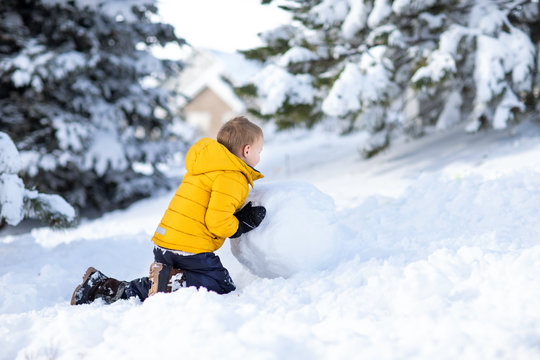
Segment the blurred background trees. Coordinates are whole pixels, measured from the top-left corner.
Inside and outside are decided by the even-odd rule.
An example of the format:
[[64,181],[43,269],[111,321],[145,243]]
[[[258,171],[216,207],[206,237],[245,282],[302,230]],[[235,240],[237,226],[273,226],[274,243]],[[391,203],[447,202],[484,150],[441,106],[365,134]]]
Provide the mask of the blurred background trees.
[[538,57],[540,28],[539,3],[535,1],[388,0],[317,0],[301,1],[279,1],[282,8],[292,13],[294,21],[261,35],[265,45],[244,52],[246,57],[264,62],[265,68],[251,83],[238,89],[238,93],[250,100],[252,113],[275,122],[282,128],[300,125],[310,126],[321,121],[333,121],[344,133],[360,129],[369,131],[373,136],[362,150],[364,156],[371,156],[389,144],[392,133],[420,136],[428,129],[445,129],[461,122],[467,122],[467,131],[473,132],[485,128],[503,129],[527,112],[538,110]]
[[157,12],[154,1],[121,1],[3,0],[0,4],[0,128],[15,144],[19,152],[19,174],[28,188],[37,188],[40,192],[61,194],[67,201],[78,208],[95,208],[101,211],[125,206],[168,185],[158,166],[174,151],[183,151],[186,146],[185,138],[169,108],[167,102],[168,92],[159,88],[156,81],[180,70],[180,63],[157,59],[148,51],[151,46],[173,42],[181,44],[185,41],[175,36],[173,26],[151,22],[151,16]]

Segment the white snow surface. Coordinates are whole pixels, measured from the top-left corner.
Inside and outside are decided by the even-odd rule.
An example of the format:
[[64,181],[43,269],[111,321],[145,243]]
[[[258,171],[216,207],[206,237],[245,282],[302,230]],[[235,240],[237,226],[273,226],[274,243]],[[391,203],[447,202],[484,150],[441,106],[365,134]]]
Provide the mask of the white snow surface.
[[257,268],[273,272],[255,274],[235,259],[228,240],[218,253],[237,285],[237,291],[222,296],[203,290],[183,288],[173,294],[158,294],[142,303],[134,299],[106,305],[101,302],[76,307],[68,305],[72,294],[88,265],[125,281],[148,274],[153,246],[149,240],[173,193],[145,200],[125,210],[112,212],[96,220],[84,219],[77,228],[60,232],[41,227],[26,231],[9,228],[0,231],[0,359],[147,359],[152,358],[219,359],[532,359],[540,357],[540,281],[540,131],[538,123],[526,123],[519,126],[486,133],[464,134],[462,128],[455,128],[411,142],[396,140],[394,146],[372,159],[361,161],[358,149],[365,136],[358,134],[342,137],[317,129],[310,134],[299,130],[275,135],[268,130],[260,168],[266,178],[256,182],[249,199],[268,208],[268,214],[261,227],[237,241],[239,246],[256,246],[259,252],[245,255]]

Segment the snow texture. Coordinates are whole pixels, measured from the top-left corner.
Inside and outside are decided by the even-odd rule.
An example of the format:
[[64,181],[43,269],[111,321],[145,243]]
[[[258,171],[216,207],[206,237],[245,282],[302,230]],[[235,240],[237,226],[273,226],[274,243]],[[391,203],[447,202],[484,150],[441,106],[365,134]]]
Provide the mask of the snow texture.
[[291,64],[300,62],[304,62],[318,59],[318,56],[312,51],[302,47],[293,47],[287,51],[284,55],[280,57],[278,64],[280,66],[285,67]]
[[349,9],[348,0],[323,0],[321,3],[311,9],[310,16],[315,22],[319,24],[323,24],[327,26],[331,24],[335,24],[343,22],[347,16]]
[[110,168],[117,170],[124,170],[128,167],[128,162],[125,155],[123,147],[118,138],[114,134],[103,132],[94,137],[93,143],[87,151],[85,159],[85,164],[87,168],[93,168],[100,177]]
[[[530,90],[531,82],[531,71],[534,67],[534,46],[527,35],[520,30],[508,24],[504,14],[493,5],[480,4],[475,6],[471,14],[471,21],[479,21],[478,30],[482,33],[477,38],[476,66],[474,75],[477,86],[476,102],[488,102],[496,96],[500,95],[507,85],[506,75],[511,73],[512,83],[515,90],[522,91]],[[502,31],[503,24],[509,27],[509,32]]]
[[0,132],[0,220],[4,220],[10,225],[16,226],[25,218],[38,218],[55,217],[60,220],[70,223],[74,221],[76,217],[75,211],[71,205],[66,202],[63,198],[57,195],[53,195],[41,194],[36,191],[25,190],[23,181],[17,174],[21,167],[21,158],[13,142],[7,134]]
[[[149,240],[173,193],[137,203],[125,210],[112,212],[100,218],[83,220],[77,228],[61,232],[39,227],[23,233],[1,232],[0,246],[0,359],[136,359],[161,358],[212,359],[332,359],[355,358],[378,359],[492,359],[525,360],[539,358],[540,313],[538,309],[540,262],[540,172],[540,131],[537,124],[526,124],[509,131],[465,135],[460,129],[428,136],[414,142],[402,142],[371,161],[358,161],[359,135],[343,137],[318,130],[309,134],[298,131],[267,136],[261,166],[266,178],[256,182],[251,198],[269,207],[266,223],[238,242],[255,243],[258,238],[265,252],[289,256],[272,260],[288,266],[285,276],[266,278],[254,275],[238,262],[226,244],[217,252],[237,285],[237,291],[223,296],[192,288],[183,288],[171,294],[158,294],[142,303],[134,299],[107,305],[99,301],[90,305],[70,306],[69,301],[87,266],[95,266],[106,274],[126,281],[147,274],[153,247]],[[251,259],[263,261],[261,269],[268,270],[269,257],[257,256]],[[349,252],[340,253],[335,247],[350,241]],[[346,232],[335,229],[346,223]],[[278,235],[290,239],[286,245]]]
[[8,224],[13,225],[17,225],[24,217],[24,191],[25,191],[23,182],[16,174],[0,174],[0,219],[5,219]]
[[332,116],[342,116],[355,111],[367,109],[370,106],[385,101],[395,90],[395,85],[390,81],[391,74],[388,68],[389,65],[385,60],[384,54],[386,47],[382,46],[378,46],[371,49],[362,55],[359,63],[348,63],[322,104],[322,108],[325,113]]
[[15,174],[19,172],[20,168],[20,159],[18,151],[15,145],[8,135],[0,131],[0,174],[5,173],[11,174]]
[[409,15],[418,13],[422,11],[431,7],[437,3],[442,3],[446,1],[442,0],[395,0],[392,5],[392,10],[397,14]]
[[39,211],[35,210],[32,208],[28,209],[26,216],[30,218],[40,218],[44,212],[55,218],[62,218],[64,222],[72,223],[76,218],[76,213],[74,208],[60,196],[55,194],[43,194],[35,191],[25,190],[25,197],[26,199],[39,205]]
[[382,23],[389,17],[392,12],[392,8],[391,8],[389,0],[374,0],[373,8],[367,20],[367,23],[370,28],[374,28],[378,26]]
[[[175,116],[166,100],[173,94],[157,87],[149,87],[145,80],[151,75],[158,79],[173,74],[176,67],[172,62],[159,60],[150,54],[142,44],[150,41],[163,44],[177,40],[170,25],[153,22],[154,0],[74,0],[46,0],[42,2],[28,2],[24,20],[16,13],[19,9],[16,1],[8,1],[3,7],[5,14],[0,14],[0,25],[3,33],[12,34],[0,60],[0,73],[6,89],[12,89],[11,99],[4,98],[0,107],[0,128],[11,136],[14,142],[22,149],[20,171],[22,176],[41,186],[44,191],[61,193],[75,205],[81,207],[112,208],[122,201],[126,204],[148,194],[146,180],[137,181],[144,175],[133,172],[124,172],[133,162],[145,162],[149,165],[166,162],[168,155],[185,147],[189,140],[177,132],[175,145],[167,127]],[[96,195],[94,189],[99,182],[108,187],[108,195]],[[152,176],[154,186],[164,188],[166,184],[156,171]],[[123,194],[127,197],[121,200],[117,189],[128,189]]]
[[[139,20],[132,11],[132,8],[136,8],[140,6],[153,4],[157,0],[73,0],[76,6],[82,9],[87,8],[96,11],[102,12],[113,18],[121,17],[124,20],[128,22],[133,22]],[[42,0],[43,3],[52,6],[56,4],[63,4],[69,1],[67,0]]]
[[428,60],[428,65],[422,67],[416,71],[411,80],[414,83],[430,84],[434,83],[438,83],[448,76],[455,74],[456,68],[454,58],[449,54],[438,51],[434,51],[430,56]]
[[500,43],[494,38],[482,35],[477,38],[478,51],[476,53],[475,81],[477,85],[477,102],[489,102],[495,96],[500,95],[505,86],[505,73],[503,63],[503,59],[506,53],[506,48],[502,47]]
[[313,80],[312,76],[305,74],[293,75],[289,73],[282,68],[274,64],[271,64],[264,68],[259,74],[254,77],[254,82],[257,86],[259,98],[261,99],[261,114],[270,114],[276,111],[280,105],[287,101],[292,105],[301,104],[308,104],[312,102],[315,95],[315,90],[311,85]]
[[[282,27],[262,39],[268,45],[249,54],[267,65],[277,63],[297,78],[302,72],[323,80],[310,83],[316,88],[312,103],[307,102],[301,113],[292,113],[285,91],[276,91],[268,101],[269,90],[259,92],[261,112],[269,117],[273,116],[278,124],[296,123],[309,125],[314,121],[327,121],[331,124],[337,119],[350,128],[362,128],[362,114],[381,104],[392,108],[392,115],[384,117],[379,127],[371,129],[374,134],[384,128],[416,136],[431,129],[444,129],[456,120],[470,122],[469,130],[476,131],[482,127],[502,129],[524,117],[517,113],[526,106],[525,100],[538,97],[534,87],[538,58],[538,44],[532,34],[531,26],[538,11],[537,6],[527,2],[503,1],[405,0],[323,0],[287,6],[288,10],[295,18],[294,27]],[[316,53],[320,61],[306,62],[300,66],[291,66],[291,51],[296,57],[298,45]],[[461,91],[460,114],[445,112],[442,105],[449,103],[446,96],[455,91]],[[264,73],[282,83],[288,76],[269,71]],[[407,96],[409,88],[413,88],[419,96]],[[309,83],[302,83],[302,92],[308,93]],[[521,105],[512,102],[511,93],[515,94]],[[419,111],[404,110],[413,108]]]
[[450,128],[458,123],[461,119],[461,113],[460,109],[462,105],[462,99],[460,91],[452,91],[448,97],[443,109],[437,121],[437,128],[441,130]]
[[459,44],[463,37],[470,33],[470,30],[466,28],[459,25],[454,24],[450,26],[448,30],[441,34],[441,39],[439,45],[439,50],[443,53],[447,53],[454,57],[458,55],[458,50]]
[[18,151],[10,138],[7,134],[0,132],[0,220],[4,219],[9,225],[17,225],[24,217],[24,186],[23,181],[19,178],[17,174],[20,169],[20,159]]
[[231,250],[238,260],[252,271],[255,275],[268,278],[283,277],[287,278],[299,272],[309,272],[326,269],[338,259],[344,257],[351,249],[346,240],[352,238],[352,233],[347,233],[347,226],[338,221],[336,210],[333,199],[319,190],[308,182],[274,182],[255,187],[247,201],[252,201],[254,205],[264,205],[267,211],[267,215],[259,228],[247,233],[236,239],[231,239]]
[[493,122],[493,127],[496,129],[503,129],[507,127],[508,121],[513,119],[514,113],[516,111],[525,111],[525,106],[518,98],[511,89],[507,87],[502,100],[499,104],[495,112]]
[[342,33],[345,39],[351,39],[360,31],[364,29],[367,23],[368,13],[369,8],[365,4],[364,0],[350,0],[350,10],[346,18],[343,23],[342,28]]
[[443,25],[446,18],[447,17],[443,14],[434,15],[426,12],[424,12],[419,15],[419,18],[425,22],[430,30],[434,30],[442,28]]
[[328,96],[323,103],[323,107],[322,108],[325,113],[334,116],[340,116],[352,111],[358,111],[361,107],[361,103],[359,97],[360,92],[364,89],[364,76],[360,71],[357,64],[349,63],[345,67],[338,80],[334,84]]

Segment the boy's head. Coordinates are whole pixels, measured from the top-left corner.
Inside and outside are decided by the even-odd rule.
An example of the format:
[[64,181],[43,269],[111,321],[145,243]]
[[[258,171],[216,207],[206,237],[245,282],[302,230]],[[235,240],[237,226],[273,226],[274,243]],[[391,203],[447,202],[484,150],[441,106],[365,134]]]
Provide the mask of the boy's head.
[[229,121],[222,126],[217,135],[217,141],[226,147],[230,151],[251,166],[254,167],[258,164],[264,141],[263,133],[261,128],[243,116],[239,116]]

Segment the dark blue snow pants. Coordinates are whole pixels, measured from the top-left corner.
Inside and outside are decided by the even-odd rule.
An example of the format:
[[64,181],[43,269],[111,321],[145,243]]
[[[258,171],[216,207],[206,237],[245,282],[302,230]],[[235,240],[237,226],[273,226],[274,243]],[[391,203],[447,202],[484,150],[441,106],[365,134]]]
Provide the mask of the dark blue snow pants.
[[[236,288],[226,268],[224,268],[218,256],[213,253],[203,253],[192,255],[184,256],[165,249],[154,248],[154,257],[155,261],[183,270],[186,278],[186,286],[203,287],[211,291],[215,291],[219,294],[225,294],[235,290]],[[142,302],[147,298],[151,283],[147,276],[142,278],[133,280],[128,283],[123,294],[122,299],[126,299],[130,297],[137,296]]]

